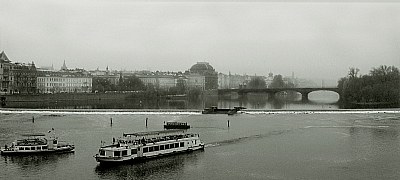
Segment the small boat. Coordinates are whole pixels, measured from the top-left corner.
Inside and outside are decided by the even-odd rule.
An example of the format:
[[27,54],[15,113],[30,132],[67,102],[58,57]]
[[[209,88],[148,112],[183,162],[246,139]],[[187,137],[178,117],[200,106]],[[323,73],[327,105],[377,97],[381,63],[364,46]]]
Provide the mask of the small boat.
[[185,122],[166,122],[168,123],[164,124],[164,129],[190,129],[190,125],[189,125]]
[[141,161],[153,158],[156,158],[173,154],[189,152],[204,149],[204,143],[199,139],[199,135],[195,134],[185,133],[185,130],[165,130],[161,131],[156,131],[132,133],[124,133],[122,138],[117,139],[115,143],[113,137],[113,144],[99,147],[99,153],[94,156],[97,162],[100,162],[100,164],[128,162],[129,161]]
[[213,106],[209,108],[205,108],[202,112],[202,114],[225,114],[232,115],[237,113],[237,112],[242,110],[243,109],[247,109],[243,107],[234,107],[233,109],[225,108],[219,108],[215,106]]
[[38,134],[27,134],[21,135],[25,137],[26,138],[20,139],[15,141],[9,146],[6,145],[4,149],[1,149],[1,155],[15,155],[30,154],[53,153],[63,153],[74,152],[75,148],[73,144],[70,144],[66,142],[60,141],[59,141],[57,137],[52,137],[46,138],[45,134],[36,133]]

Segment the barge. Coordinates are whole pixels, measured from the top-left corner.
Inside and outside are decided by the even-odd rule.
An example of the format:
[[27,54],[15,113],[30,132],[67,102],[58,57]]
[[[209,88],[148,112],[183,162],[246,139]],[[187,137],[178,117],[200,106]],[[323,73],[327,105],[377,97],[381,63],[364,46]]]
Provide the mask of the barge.
[[235,114],[239,111],[244,110],[242,109],[247,109],[243,107],[234,107],[233,109],[225,108],[219,108],[215,106],[213,106],[209,108],[205,108],[202,112],[202,114],[226,114],[231,115]]
[[185,122],[166,122],[168,123],[164,124],[164,129],[190,129],[190,125],[189,125]]
[[112,144],[99,147],[99,153],[94,156],[97,162],[100,162],[100,164],[115,163],[119,163],[133,161],[141,161],[149,159],[154,158],[180,153],[184,153],[204,149],[204,144],[199,138],[199,134],[189,133],[185,133],[185,130],[165,130],[161,131],[156,131],[132,133],[124,133],[122,137]]

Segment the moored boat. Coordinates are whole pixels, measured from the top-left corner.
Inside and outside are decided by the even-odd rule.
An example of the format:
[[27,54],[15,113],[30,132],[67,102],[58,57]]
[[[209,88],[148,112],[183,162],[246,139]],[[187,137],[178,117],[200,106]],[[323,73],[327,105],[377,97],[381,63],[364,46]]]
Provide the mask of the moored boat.
[[235,114],[239,111],[244,110],[242,109],[247,109],[243,107],[235,107],[231,109],[229,108],[219,108],[215,106],[213,106],[209,108],[205,108],[202,112],[202,114],[226,114],[231,115]]
[[199,138],[198,134],[185,133],[185,130],[165,130],[163,131],[152,131],[148,132],[128,133],[122,135],[124,136],[120,138],[113,144],[100,147],[99,153],[94,156],[97,162],[104,163],[122,162],[133,161],[137,161],[169,155],[173,154],[189,152],[204,149],[204,144]]
[[57,137],[51,137],[47,138],[45,134],[35,133],[37,134],[25,134],[21,136],[25,137],[25,138],[14,141],[10,146],[5,145],[4,149],[1,149],[1,155],[17,155],[30,154],[53,153],[63,153],[74,152],[75,148],[74,145],[63,141],[59,141]]
[[190,129],[190,125],[189,125],[185,122],[166,122],[168,123],[164,124],[164,129]]

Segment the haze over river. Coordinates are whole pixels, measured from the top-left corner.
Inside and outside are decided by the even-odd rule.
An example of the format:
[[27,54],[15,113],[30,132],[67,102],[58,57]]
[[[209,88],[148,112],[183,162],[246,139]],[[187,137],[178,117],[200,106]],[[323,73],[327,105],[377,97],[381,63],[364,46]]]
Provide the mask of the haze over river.
[[[232,116],[222,115],[203,115],[197,112],[169,110],[165,112],[155,111],[149,112],[101,110],[82,112],[73,111],[23,110],[14,110],[0,109],[0,143],[1,147],[19,138],[21,133],[46,132],[54,127],[59,139],[75,143],[76,153],[59,155],[14,157],[0,156],[0,179],[319,179],[400,179],[400,109],[390,109],[370,111],[366,110],[360,111],[339,110],[325,111],[316,110],[304,111],[265,111],[254,108],[246,113]],[[144,163],[119,165],[111,167],[100,166],[93,157],[97,152],[101,141],[111,143],[113,137],[119,137],[123,133],[162,130],[164,121],[188,122],[192,127],[189,132],[199,133],[206,146],[205,150],[187,154],[176,155],[148,161]],[[145,118],[148,118],[148,128],[145,127]],[[228,119],[231,127],[226,127]],[[110,118],[114,120],[110,125]]]

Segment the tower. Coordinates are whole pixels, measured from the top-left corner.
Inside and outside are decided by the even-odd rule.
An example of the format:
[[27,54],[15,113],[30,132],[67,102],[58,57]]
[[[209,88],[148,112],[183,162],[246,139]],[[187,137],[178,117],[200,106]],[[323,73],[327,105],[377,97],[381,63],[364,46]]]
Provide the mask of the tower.
[[65,61],[64,59],[63,66],[62,65],[61,70],[67,71],[68,69],[66,65]]

